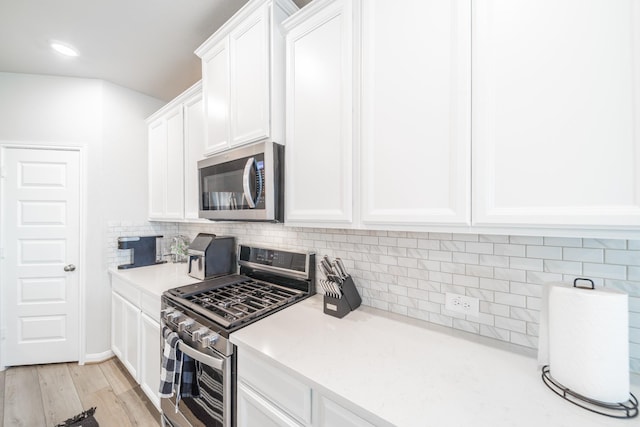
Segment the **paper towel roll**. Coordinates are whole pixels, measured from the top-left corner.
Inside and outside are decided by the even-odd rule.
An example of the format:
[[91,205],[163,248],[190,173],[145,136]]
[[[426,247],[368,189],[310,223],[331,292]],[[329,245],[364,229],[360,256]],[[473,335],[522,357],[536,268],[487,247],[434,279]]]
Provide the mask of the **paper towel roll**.
[[628,324],[628,295],[622,292],[609,289],[593,289],[579,288],[566,284],[555,284],[548,288],[548,350],[550,374],[560,384],[586,397],[608,403],[625,402],[629,399],[630,386]]

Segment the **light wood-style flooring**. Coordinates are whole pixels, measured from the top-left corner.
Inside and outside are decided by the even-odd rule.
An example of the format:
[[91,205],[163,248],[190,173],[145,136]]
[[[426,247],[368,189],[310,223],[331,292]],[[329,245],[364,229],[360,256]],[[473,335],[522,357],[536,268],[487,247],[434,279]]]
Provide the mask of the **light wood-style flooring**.
[[68,363],[12,367],[0,373],[0,424],[5,427],[51,427],[92,407],[97,407],[95,417],[101,427],[122,427],[131,426],[154,427],[160,426],[160,414],[121,364],[116,357],[98,364],[89,364],[81,366],[76,363]]

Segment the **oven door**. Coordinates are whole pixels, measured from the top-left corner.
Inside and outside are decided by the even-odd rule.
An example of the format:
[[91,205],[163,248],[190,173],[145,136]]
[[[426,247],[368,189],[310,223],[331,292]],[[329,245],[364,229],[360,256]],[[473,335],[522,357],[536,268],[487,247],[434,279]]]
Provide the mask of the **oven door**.
[[205,354],[182,342],[177,346],[182,352],[188,355],[199,363],[199,368],[196,373],[200,391],[200,397],[196,398],[181,397],[176,413],[176,396],[161,399],[161,405],[163,426],[180,427],[232,427],[232,381],[234,381],[235,369],[232,369],[233,356],[227,357],[220,355]]

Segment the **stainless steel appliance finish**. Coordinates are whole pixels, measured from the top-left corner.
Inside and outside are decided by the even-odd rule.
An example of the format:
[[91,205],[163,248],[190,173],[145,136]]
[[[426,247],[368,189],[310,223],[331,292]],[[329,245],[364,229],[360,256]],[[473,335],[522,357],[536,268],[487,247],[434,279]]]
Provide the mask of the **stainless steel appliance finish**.
[[201,396],[197,398],[183,397],[178,404],[179,412],[175,412],[175,398],[160,400],[164,426],[185,427],[197,426],[218,427],[235,427],[236,360],[235,347],[229,340],[230,333],[303,299],[315,293],[315,254],[245,246],[241,245],[238,250],[239,274],[232,274],[169,290],[163,294],[161,319],[163,325],[178,333],[183,342],[179,344],[179,349],[200,363],[198,374]]
[[199,233],[196,238],[192,241],[187,250],[188,257],[188,274],[193,277],[202,280],[218,276],[230,274],[236,270],[235,245],[235,238],[228,236],[217,236],[213,234]]
[[284,218],[284,182],[283,178],[284,166],[284,146],[270,141],[265,141],[224,152],[198,162],[199,178],[199,217],[214,220],[270,221],[282,222]]

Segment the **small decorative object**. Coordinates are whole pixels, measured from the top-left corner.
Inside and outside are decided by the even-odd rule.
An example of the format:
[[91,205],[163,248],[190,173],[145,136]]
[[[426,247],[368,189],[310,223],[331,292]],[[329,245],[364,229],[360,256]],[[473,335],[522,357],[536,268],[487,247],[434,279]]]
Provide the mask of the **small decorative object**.
[[170,251],[173,263],[186,263],[188,259],[188,248],[189,244],[188,241],[188,237],[179,235],[173,237],[172,242],[170,247]]
[[92,407],[92,408],[64,421],[64,422],[58,424],[54,427],[99,427],[99,423],[95,420],[94,415],[97,407]]

